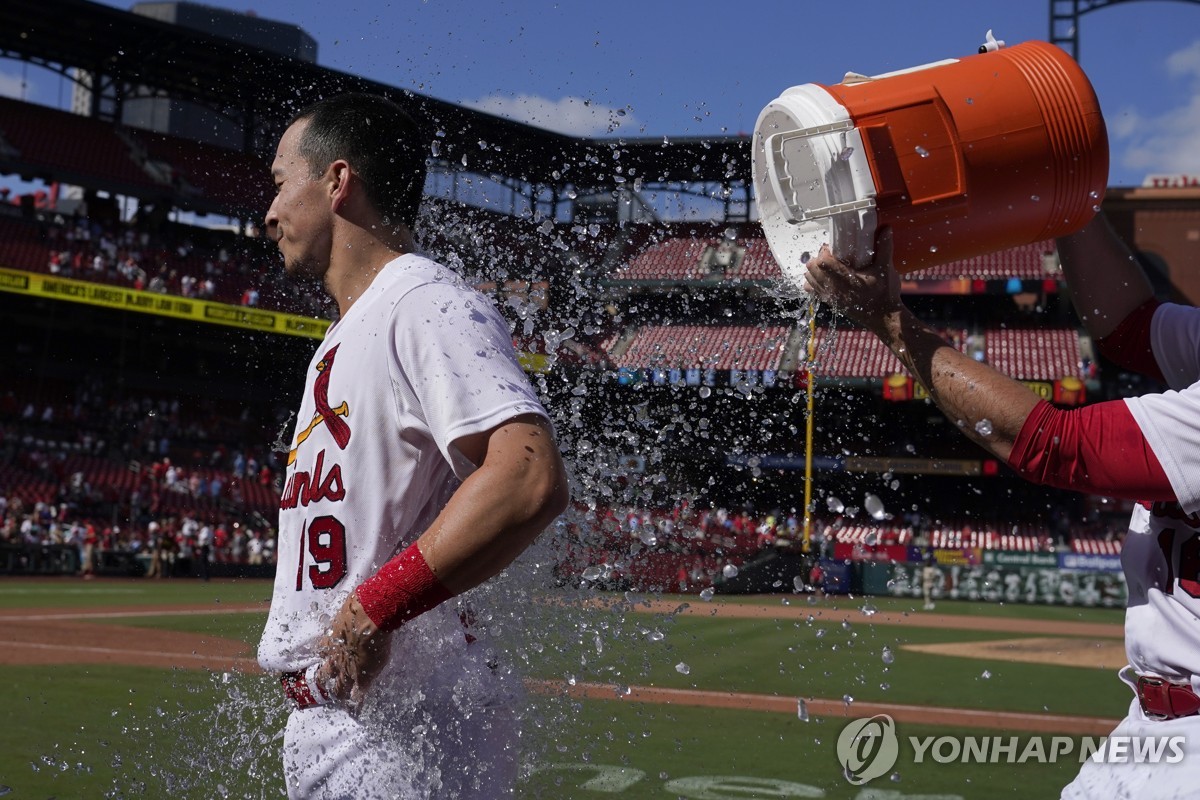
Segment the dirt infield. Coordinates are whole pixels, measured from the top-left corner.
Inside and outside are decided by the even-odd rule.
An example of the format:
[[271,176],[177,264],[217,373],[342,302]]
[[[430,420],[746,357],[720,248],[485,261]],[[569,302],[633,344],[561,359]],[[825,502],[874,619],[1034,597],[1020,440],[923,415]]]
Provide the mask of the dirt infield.
[[118,664],[169,668],[176,667],[216,670],[258,670],[257,663],[245,642],[190,633],[90,621],[176,615],[208,615],[264,611],[265,605],[257,605],[215,609],[210,606],[172,606],[158,609],[144,608],[134,611],[126,607],[104,609],[91,607],[85,610],[0,610],[0,665],[51,664]]

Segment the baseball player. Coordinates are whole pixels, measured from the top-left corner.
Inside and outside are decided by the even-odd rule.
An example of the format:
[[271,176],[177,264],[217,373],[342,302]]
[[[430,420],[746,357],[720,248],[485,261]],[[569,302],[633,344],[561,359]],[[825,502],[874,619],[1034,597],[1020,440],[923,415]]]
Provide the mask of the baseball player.
[[278,563],[271,609],[257,654],[263,669],[280,674],[294,706],[286,725],[283,756],[289,798],[490,798],[511,794],[517,766],[519,679],[452,598],[503,571],[567,504],[566,476],[547,417],[516,361],[508,326],[489,301],[468,287],[452,271],[415,253],[411,231],[425,179],[425,154],[415,122],[398,107],[381,97],[351,93],[322,101],[301,112],[281,137],[271,170],[278,191],[266,217],[266,231],[277,243],[290,276],[319,280],[341,312],[310,362],[281,500]]
[[[1085,763],[1076,779],[1062,791],[1062,798],[1194,798],[1200,781],[1200,536],[1200,309],[1157,302],[1142,269],[1100,216],[1084,230],[1057,243],[1077,310],[1102,351],[1118,363],[1162,380],[1171,391],[1065,410],[1055,408],[1021,384],[951,347],[904,306],[891,262],[891,232],[880,230],[874,264],[855,270],[825,249],[808,266],[807,289],[879,336],[929,391],[936,404],[966,435],[1005,461],[1025,478],[1038,483],[1138,501],[1123,548],[1122,560],[1129,591],[1126,619],[1127,665],[1119,674],[1134,692],[1128,715],[1109,737],[1130,737],[1124,745]],[[1183,755],[1178,764],[1134,755],[1136,746],[1162,747],[1166,756]]]

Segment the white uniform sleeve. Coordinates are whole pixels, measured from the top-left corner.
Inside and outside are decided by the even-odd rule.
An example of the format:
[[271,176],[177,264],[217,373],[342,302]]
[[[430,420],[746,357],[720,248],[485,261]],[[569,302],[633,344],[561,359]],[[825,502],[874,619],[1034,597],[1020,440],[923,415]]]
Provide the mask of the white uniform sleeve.
[[1182,508],[1189,514],[1200,510],[1200,309],[1173,304],[1164,304],[1155,313],[1151,326],[1151,340],[1154,356],[1172,391],[1126,399],[1127,405],[1167,476]]
[[1176,304],[1163,304],[1155,312],[1151,325],[1151,345],[1156,360],[1170,389],[1183,389],[1200,380],[1200,309]]
[[399,377],[397,390],[410,393],[438,447],[461,481],[477,468],[452,445],[456,439],[487,430],[516,416],[530,414],[548,417],[516,358],[508,325],[487,298],[472,290],[445,283],[426,283],[406,293],[392,314],[392,336]]

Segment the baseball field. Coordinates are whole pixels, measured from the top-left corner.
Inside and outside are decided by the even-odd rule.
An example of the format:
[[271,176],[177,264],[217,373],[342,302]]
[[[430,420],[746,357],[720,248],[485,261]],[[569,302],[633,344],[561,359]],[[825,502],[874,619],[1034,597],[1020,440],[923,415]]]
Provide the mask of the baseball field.
[[[1103,736],[1126,710],[1130,694],[1113,674],[1122,663],[1122,612],[1114,610],[944,602],[925,612],[918,601],[797,595],[720,598],[618,595],[586,591],[565,596],[541,596],[529,604],[521,632],[496,631],[530,679],[523,798],[853,798],[857,799],[1054,797],[1078,768],[1078,758],[1019,758],[1040,742]],[[11,686],[0,732],[0,796],[19,798],[277,798],[285,795],[278,760],[285,709],[275,682],[257,672],[252,649],[263,623],[271,585],[261,581],[5,579],[0,584],[0,656]],[[892,769],[863,786],[846,778],[835,744],[850,720],[879,714],[893,718],[901,749]],[[1012,756],[981,764],[948,757],[966,737],[1016,737]]]

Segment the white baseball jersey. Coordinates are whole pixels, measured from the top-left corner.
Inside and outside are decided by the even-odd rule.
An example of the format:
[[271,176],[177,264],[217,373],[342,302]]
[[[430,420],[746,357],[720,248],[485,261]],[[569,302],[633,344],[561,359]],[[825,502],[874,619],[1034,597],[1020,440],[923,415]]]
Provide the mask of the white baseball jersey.
[[1136,507],[1121,554],[1129,592],[1126,620],[1126,646],[1130,664],[1140,673],[1149,673],[1181,681],[1190,680],[1194,690],[1200,691],[1200,527],[1200,310],[1166,303],[1155,312],[1151,327],[1151,343],[1154,356],[1171,389],[1163,393],[1128,399],[1126,403],[1167,476],[1179,502]]
[[[456,488],[476,467],[454,447],[455,439],[487,430],[520,414],[546,415],[516,359],[508,326],[489,300],[465,285],[454,272],[425,258],[410,253],[386,265],[342,320],[332,326],[312,359],[290,453],[280,511],[277,571],[271,608],[258,653],[260,665],[269,672],[299,671],[319,661],[316,646],[349,592],[425,531]],[[446,603],[405,626],[394,638],[410,649],[466,646],[464,632],[454,603]],[[404,669],[420,672],[422,658],[404,657]]]
[[[1121,678],[1133,687],[1138,675],[1150,674],[1189,684],[1200,693],[1200,526],[1200,309],[1167,304],[1156,309],[1151,326],[1151,349],[1171,390],[1125,401],[1169,480],[1178,502],[1136,506],[1122,550],[1122,563],[1128,587],[1125,639],[1129,667],[1121,671]],[[1136,698],[1131,701],[1129,712],[1109,737],[1153,741],[1168,737],[1181,737],[1184,760],[1171,764],[1107,763],[1089,759],[1061,796],[1065,800],[1105,797],[1144,800],[1193,798],[1200,783],[1200,715],[1162,721],[1145,716]]]

